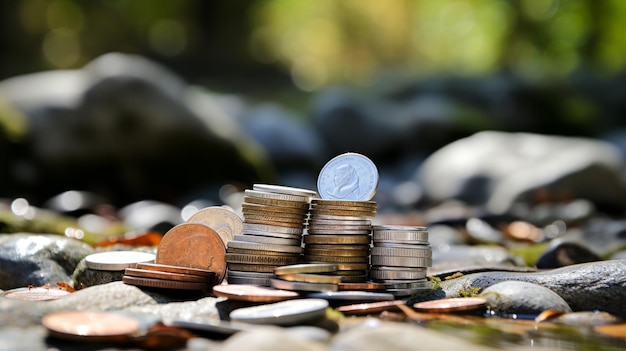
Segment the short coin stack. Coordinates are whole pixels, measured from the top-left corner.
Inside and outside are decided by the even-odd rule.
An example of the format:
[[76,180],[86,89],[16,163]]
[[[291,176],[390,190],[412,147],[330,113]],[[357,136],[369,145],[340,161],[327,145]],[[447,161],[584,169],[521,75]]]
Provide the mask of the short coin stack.
[[428,239],[428,232],[425,227],[413,226],[385,225],[374,225],[372,231],[373,245],[371,255],[371,268],[369,275],[372,280],[386,284],[386,291],[397,296],[407,296],[431,287],[426,277],[426,269],[432,265],[432,251]]
[[363,282],[368,280],[368,276],[371,236],[371,220],[376,214],[376,202],[370,201],[351,201],[320,199],[311,199],[310,215],[304,240],[304,262],[313,263],[332,263],[338,265],[338,271],[334,273],[341,276],[343,282]]
[[208,270],[193,268],[158,264],[142,263],[138,263],[135,268],[126,268],[123,278],[123,282],[130,285],[167,289],[186,290],[201,290],[208,291],[215,283],[216,273]]
[[299,263],[302,251],[301,240],[308,213],[310,197],[317,194],[311,190],[282,186],[262,184],[255,184],[252,189],[245,190],[244,200],[242,204],[243,222],[243,232],[228,243],[226,258],[228,269],[228,282],[232,284],[249,284],[265,286],[270,286],[270,280],[274,277],[273,272],[276,267]]
[[342,280],[340,276],[336,275],[338,268],[337,264],[325,263],[319,263],[317,264],[300,264],[278,267],[274,271],[276,278],[271,280],[272,287],[283,290],[314,292],[320,292],[337,291]]

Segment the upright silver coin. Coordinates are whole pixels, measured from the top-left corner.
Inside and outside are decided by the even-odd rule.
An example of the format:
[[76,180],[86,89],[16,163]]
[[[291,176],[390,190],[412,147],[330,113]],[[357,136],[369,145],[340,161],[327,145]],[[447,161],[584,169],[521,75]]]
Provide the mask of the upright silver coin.
[[317,184],[319,196],[323,199],[348,200],[359,201],[368,201],[373,198],[377,190],[379,178],[378,171],[374,163],[370,159],[363,155],[356,153],[345,153],[335,157],[325,164],[319,174]]

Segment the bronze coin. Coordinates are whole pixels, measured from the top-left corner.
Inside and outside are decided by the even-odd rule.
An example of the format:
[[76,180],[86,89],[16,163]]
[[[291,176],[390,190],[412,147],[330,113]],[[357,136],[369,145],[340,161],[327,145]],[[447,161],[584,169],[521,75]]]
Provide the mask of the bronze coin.
[[309,234],[307,235],[303,235],[303,240],[305,244],[359,244],[363,245],[366,244],[370,244],[371,238],[369,235],[315,235]]
[[242,232],[243,224],[243,220],[236,211],[226,206],[211,206],[199,210],[188,219],[186,223],[198,223],[206,225],[217,232],[226,247],[229,240],[232,240],[234,235]]
[[340,276],[330,275],[317,274],[305,273],[294,273],[292,274],[286,274],[280,275],[280,279],[297,282],[319,283],[340,284],[342,279]]
[[263,212],[268,211],[273,212],[288,213],[296,215],[306,215],[308,212],[308,208],[279,207],[275,206],[260,204],[243,202],[241,206],[242,206],[242,212],[250,211],[253,212]]
[[166,265],[160,264],[142,263],[138,263],[135,267],[139,269],[159,271],[164,272],[184,274],[202,276],[211,279],[215,279],[216,273],[212,271],[201,269],[185,267]]
[[130,285],[146,287],[159,288],[164,289],[187,290],[205,290],[209,288],[214,284],[193,282],[179,281],[170,280],[139,277],[124,275],[122,278],[123,283]]
[[485,307],[487,303],[486,299],[475,297],[471,297],[469,298],[449,298],[427,301],[416,303],[412,306],[416,309],[423,312],[429,312],[436,313],[465,311],[481,309]]
[[365,315],[375,313],[379,313],[385,311],[394,311],[399,310],[399,305],[405,305],[407,301],[397,300],[393,300],[389,301],[381,301],[377,302],[356,304],[340,306],[335,309],[340,312],[346,315]]
[[71,293],[67,291],[62,289],[57,288],[35,287],[28,288],[27,286],[23,288],[18,288],[5,291],[1,294],[1,296],[12,299],[39,301],[52,300],[61,298]]
[[343,250],[321,249],[313,249],[306,247],[304,251],[305,256],[309,255],[314,256],[327,256],[333,257],[337,256],[348,257],[361,257],[368,256],[368,251],[350,250]]
[[57,312],[45,315],[41,321],[42,325],[46,328],[52,336],[67,339],[77,340],[104,341],[110,342],[115,341],[119,342],[128,340],[133,334],[138,332],[140,328],[140,323],[136,320],[120,314],[109,312],[90,312],[73,311],[69,312]]
[[125,275],[129,276],[159,279],[178,281],[188,282],[192,282],[205,283],[211,282],[212,279],[206,277],[195,275],[184,274],[178,273],[164,272],[152,270],[148,270],[131,268],[125,268]]
[[213,286],[213,294],[218,297],[223,297],[234,300],[256,302],[276,302],[296,298],[300,295],[297,292],[277,289],[266,288],[252,285],[238,284],[230,284],[226,285]]
[[343,282],[338,285],[339,290],[381,290],[385,289],[385,285],[383,284],[372,282],[359,282],[353,283],[345,282],[345,278]]
[[160,264],[193,268],[208,270],[216,273],[216,284],[220,284],[224,279],[226,271],[226,263],[225,258],[226,252],[226,248],[220,236],[212,229],[205,225],[197,223],[183,223],[172,228],[163,236],[157,250],[156,263]]
[[317,262],[338,263],[336,264],[343,263],[360,263],[365,264],[369,263],[369,256],[328,256],[310,255],[304,254],[304,260],[311,262]]
[[262,198],[250,197],[244,197],[244,202],[242,203],[254,204],[270,206],[279,207],[295,208],[300,209],[304,211],[308,211],[309,207],[309,203],[307,202],[280,200]]

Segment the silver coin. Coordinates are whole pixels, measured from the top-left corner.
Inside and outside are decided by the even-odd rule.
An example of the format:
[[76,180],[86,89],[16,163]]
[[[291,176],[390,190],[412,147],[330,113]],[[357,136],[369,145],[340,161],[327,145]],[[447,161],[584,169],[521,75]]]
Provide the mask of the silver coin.
[[278,289],[296,291],[313,291],[318,292],[337,291],[338,289],[338,284],[320,283],[312,283],[300,282],[288,281],[280,279],[271,279],[270,282],[272,287]]
[[427,228],[423,226],[415,226],[393,225],[374,225],[373,228],[376,231],[397,231],[406,232],[410,231],[412,232],[427,231]]
[[301,241],[299,236],[298,239],[286,238],[278,238],[267,236],[261,236],[246,234],[235,234],[233,240],[259,243],[277,245],[301,246]]
[[425,257],[432,258],[432,250],[430,246],[422,245],[424,246],[416,245],[412,245],[416,248],[411,248],[401,247],[403,248],[395,247],[390,247],[376,246],[372,247],[371,251],[372,255],[384,256],[388,256],[417,257]]
[[228,276],[227,280],[229,284],[243,284],[250,285],[267,286],[271,286],[270,283],[270,279],[272,278],[258,278],[244,277],[232,276]]
[[307,223],[309,226],[313,226],[317,225],[322,226],[364,226],[371,227],[371,220],[367,219],[361,220],[322,220],[314,218],[309,218]]
[[361,301],[365,302],[386,301],[394,300],[394,296],[392,294],[384,292],[356,291],[337,291],[335,292],[327,292],[313,293],[307,294],[307,297],[312,298],[318,298],[325,299],[331,301]]
[[433,283],[425,278],[414,280],[383,280],[379,282],[384,285],[386,289],[402,289],[425,288],[431,288]]
[[317,196],[317,192],[312,190],[292,187],[276,185],[264,184],[253,184],[253,190],[267,192],[283,194],[301,196],[308,197],[312,197]]
[[432,258],[428,257],[411,257],[393,256],[389,256],[371,255],[371,266],[385,266],[408,267],[430,267],[432,264]]
[[229,317],[231,321],[259,324],[288,325],[294,325],[321,319],[325,316],[329,304],[326,300],[306,298],[307,299],[298,299],[290,300],[274,303],[236,309],[229,313]]
[[93,270],[112,271],[123,271],[127,268],[134,268],[137,263],[151,263],[155,261],[156,254],[150,253],[142,252],[136,251],[104,251],[106,252],[94,253],[85,257],[86,267]]
[[276,238],[280,238],[296,240],[300,240],[302,236],[302,230],[300,234],[288,234],[269,232],[262,231],[248,230],[244,230],[242,235],[251,235],[269,237]]
[[373,239],[376,241],[386,242],[387,241],[410,242],[414,241],[417,242],[428,242],[428,231],[406,232],[380,231],[372,230]]
[[303,196],[284,194],[269,192],[259,191],[247,189],[244,192],[245,196],[260,198],[267,199],[287,201],[302,202],[307,202],[311,199],[307,196]]
[[420,271],[402,270],[385,270],[377,269],[377,267],[373,267],[369,272],[369,275],[371,279],[379,281],[387,280],[400,279],[421,279],[426,278],[427,274],[426,268],[421,269]]
[[234,234],[238,234],[242,232],[243,221],[239,214],[229,207],[223,206],[211,206],[199,210],[190,217],[187,221],[189,223],[200,223],[208,226],[218,234],[226,246],[227,246],[228,241],[232,240]]
[[275,278],[274,273],[270,273],[254,272],[241,271],[227,270],[227,275],[230,279],[230,277],[245,278],[251,278],[264,279]]
[[302,253],[302,249],[300,246],[278,245],[265,244],[233,240],[229,242],[229,248],[234,248],[252,250],[270,251],[291,253],[298,254]]
[[317,186],[319,194],[322,199],[348,200],[361,201],[368,201],[373,198],[377,190],[379,179],[378,171],[375,165],[370,159],[363,155],[356,153],[345,153],[335,157],[326,163],[320,172],[318,177]]
[[302,228],[296,228],[283,226],[271,225],[261,224],[247,223],[243,222],[243,231],[244,233],[250,230],[258,231],[263,232],[268,232],[288,234],[302,234]]
[[357,222],[370,221],[370,217],[371,218],[375,216],[347,216],[333,215],[319,214],[315,214],[311,213],[309,217],[310,222],[311,221],[322,220],[327,220],[350,221],[355,221]]
[[309,234],[316,235],[369,235],[371,231],[367,230],[361,230],[339,229],[332,230],[324,229],[314,228],[316,227],[312,228],[308,228],[307,231]]
[[409,296],[422,292],[424,292],[432,290],[432,287],[425,287],[421,288],[415,288],[393,289],[386,289],[386,291],[396,297],[400,297]]

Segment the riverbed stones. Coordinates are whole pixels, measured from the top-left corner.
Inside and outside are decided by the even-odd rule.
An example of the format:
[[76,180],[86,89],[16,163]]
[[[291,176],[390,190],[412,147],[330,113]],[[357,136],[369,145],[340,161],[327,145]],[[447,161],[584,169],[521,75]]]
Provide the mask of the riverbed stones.
[[482,291],[479,296],[486,300],[490,310],[499,313],[507,315],[513,314],[522,315],[536,315],[546,310],[555,310],[571,312],[571,308],[561,297],[551,290],[540,285],[536,284],[519,281],[504,281],[488,287]]

